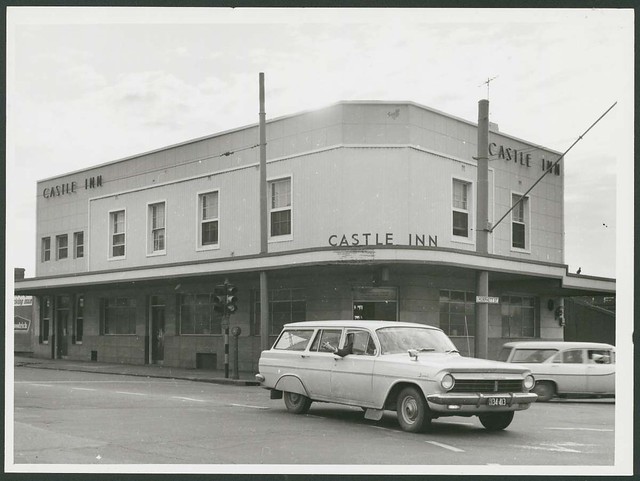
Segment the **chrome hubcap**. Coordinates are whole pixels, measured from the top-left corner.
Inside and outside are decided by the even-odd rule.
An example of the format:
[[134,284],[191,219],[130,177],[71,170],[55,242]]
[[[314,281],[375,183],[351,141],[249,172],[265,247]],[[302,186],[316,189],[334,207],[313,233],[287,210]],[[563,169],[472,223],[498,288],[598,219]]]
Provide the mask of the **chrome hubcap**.
[[418,405],[416,401],[413,397],[407,397],[403,399],[402,406],[403,417],[408,424],[413,424],[416,420],[418,416]]

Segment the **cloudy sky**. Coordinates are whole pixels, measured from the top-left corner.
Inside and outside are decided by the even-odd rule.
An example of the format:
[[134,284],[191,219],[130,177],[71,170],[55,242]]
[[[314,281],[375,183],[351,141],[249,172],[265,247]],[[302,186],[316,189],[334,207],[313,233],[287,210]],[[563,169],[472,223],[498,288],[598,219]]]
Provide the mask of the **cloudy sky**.
[[8,13],[7,71],[8,116],[7,193],[7,267],[25,267],[27,278],[35,275],[35,227],[36,181],[258,121],[258,74],[266,73],[267,119],[347,100],[408,100],[475,122],[478,101],[488,95],[484,80],[495,77],[489,88],[490,116],[503,132],[563,152],[615,101],[618,105],[568,154],[565,164],[565,261],[573,273],[580,266],[583,274],[616,278],[616,251],[632,247],[631,200],[633,168],[633,12],[621,10],[567,10],[303,9],[199,9],[75,8],[9,8]]

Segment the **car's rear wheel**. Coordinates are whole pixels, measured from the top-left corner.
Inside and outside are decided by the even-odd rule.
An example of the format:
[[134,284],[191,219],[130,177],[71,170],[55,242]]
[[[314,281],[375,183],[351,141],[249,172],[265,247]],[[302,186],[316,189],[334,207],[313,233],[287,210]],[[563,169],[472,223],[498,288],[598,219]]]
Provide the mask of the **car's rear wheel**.
[[533,392],[538,395],[538,401],[545,402],[551,400],[555,395],[555,388],[553,384],[546,381],[536,382],[536,383],[532,391]]
[[411,432],[420,432],[427,428],[431,421],[429,414],[429,409],[425,399],[421,392],[417,389],[413,387],[406,387],[400,393],[397,399],[397,415],[399,424],[404,431]]
[[284,392],[284,402],[286,407],[289,412],[296,414],[305,414],[309,410],[312,401],[306,396],[301,394],[289,392]]
[[508,412],[491,413],[479,415],[480,423],[488,430],[493,431],[502,430],[509,426],[513,419],[514,415],[513,410]]

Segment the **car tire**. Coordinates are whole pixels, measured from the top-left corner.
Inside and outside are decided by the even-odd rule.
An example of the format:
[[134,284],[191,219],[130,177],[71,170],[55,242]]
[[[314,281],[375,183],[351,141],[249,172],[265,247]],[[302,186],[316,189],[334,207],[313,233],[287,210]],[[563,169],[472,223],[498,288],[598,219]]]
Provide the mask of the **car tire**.
[[538,399],[537,401],[541,402],[545,402],[551,400],[555,395],[555,388],[553,384],[549,382],[544,381],[540,382],[537,382],[532,390],[532,392],[538,395]]
[[420,432],[427,429],[431,421],[428,405],[423,395],[417,388],[411,387],[407,387],[400,392],[397,399],[397,415],[399,424],[402,430],[409,432]]
[[297,414],[303,414],[307,413],[311,405],[311,399],[304,395],[296,393],[288,392],[284,392],[283,395],[285,405],[288,411]]
[[491,413],[479,415],[480,422],[487,430],[491,431],[495,431],[502,430],[509,426],[513,419],[514,415],[513,410],[508,412]]

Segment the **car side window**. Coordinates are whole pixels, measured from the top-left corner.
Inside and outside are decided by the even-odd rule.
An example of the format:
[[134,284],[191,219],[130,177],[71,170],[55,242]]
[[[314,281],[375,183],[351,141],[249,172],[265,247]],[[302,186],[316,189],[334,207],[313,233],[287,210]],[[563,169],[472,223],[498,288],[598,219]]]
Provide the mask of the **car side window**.
[[610,350],[596,349],[590,349],[587,351],[588,359],[588,363],[601,364],[612,364],[613,362],[612,356]]
[[571,364],[580,364],[584,362],[583,354],[583,350],[579,349],[571,349],[566,351],[562,352],[562,363]]
[[375,344],[369,332],[364,330],[347,330],[348,334],[353,332],[353,345],[352,354],[357,355],[366,355],[370,356],[375,355],[376,351]]
[[338,347],[342,331],[343,330],[337,329],[323,329],[318,332],[314,340],[310,350],[316,352],[325,352],[329,353],[333,352],[329,346]]
[[285,330],[276,342],[273,349],[283,350],[304,351],[309,342],[314,331],[310,329],[308,330]]

